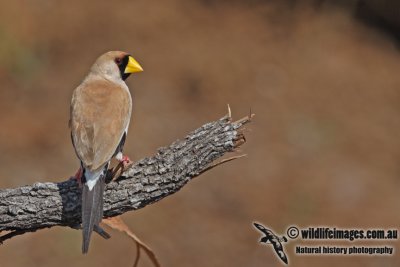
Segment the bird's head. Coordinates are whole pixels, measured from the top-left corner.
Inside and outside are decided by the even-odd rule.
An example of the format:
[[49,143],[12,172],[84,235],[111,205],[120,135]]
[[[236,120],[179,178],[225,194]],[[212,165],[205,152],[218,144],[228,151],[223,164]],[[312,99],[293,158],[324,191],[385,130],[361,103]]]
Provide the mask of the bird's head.
[[96,61],[92,67],[91,70],[92,73],[98,75],[103,76],[103,77],[116,82],[124,81],[128,78],[130,74],[143,71],[143,69],[140,65],[132,56],[125,52],[119,51],[110,51],[100,56]]

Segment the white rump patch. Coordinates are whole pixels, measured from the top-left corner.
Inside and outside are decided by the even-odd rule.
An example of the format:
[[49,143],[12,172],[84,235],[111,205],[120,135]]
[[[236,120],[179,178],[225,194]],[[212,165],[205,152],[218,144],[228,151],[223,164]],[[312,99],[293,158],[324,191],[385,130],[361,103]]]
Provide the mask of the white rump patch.
[[115,157],[118,161],[122,161],[123,157],[123,156],[122,152],[118,152],[116,156]]
[[86,180],[86,185],[88,186],[89,190],[90,191],[91,191],[99,179],[100,177],[103,173],[103,168],[100,169],[100,170],[93,172],[89,171],[91,170],[86,169],[84,173]]

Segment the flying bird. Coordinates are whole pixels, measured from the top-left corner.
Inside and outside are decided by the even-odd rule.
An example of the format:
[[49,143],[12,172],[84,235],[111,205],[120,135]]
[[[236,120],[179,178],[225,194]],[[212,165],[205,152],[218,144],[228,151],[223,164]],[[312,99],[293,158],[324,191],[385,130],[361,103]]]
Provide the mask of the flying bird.
[[91,67],[89,73],[80,85],[74,90],[71,103],[70,116],[71,139],[77,156],[80,161],[80,168],[75,176],[82,186],[82,226],[83,234],[82,253],[87,254],[91,235],[94,230],[98,229],[103,216],[103,195],[105,184],[105,177],[110,161],[114,156],[121,164],[131,161],[122,152],[130,120],[132,108],[132,100],[130,92],[125,82],[131,73],[144,71],[138,62],[129,54],[119,51],[111,51],[100,56]]
[[280,242],[286,242],[288,241],[286,237],[284,235],[281,239],[273,233],[272,230],[266,228],[262,225],[258,223],[254,222],[254,226],[264,234],[264,235],[260,240],[261,243],[270,244],[273,246],[275,251],[280,259],[286,264],[288,264],[288,260],[286,255],[283,249],[282,243]]

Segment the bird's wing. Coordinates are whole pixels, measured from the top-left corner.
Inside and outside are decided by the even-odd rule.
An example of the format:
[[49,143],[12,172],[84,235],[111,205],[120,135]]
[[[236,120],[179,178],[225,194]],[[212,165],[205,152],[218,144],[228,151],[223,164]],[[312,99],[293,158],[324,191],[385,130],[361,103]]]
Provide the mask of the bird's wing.
[[123,87],[105,80],[97,80],[93,81],[85,82],[74,91],[71,104],[71,114],[70,123],[72,140],[77,155],[85,167],[93,170],[97,170],[110,160],[114,154],[118,146],[129,123],[131,113],[132,103],[131,97],[129,91]]
[[274,249],[281,260],[287,264],[288,264],[288,260],[286,255],[280,242],[276,240],[274,240],[274,242],[271,241],[273,245]]
[[276,236],[272,231],[272,230],[265,228],[264,231],[264,233],[272,238],[272,237],[276,237]]

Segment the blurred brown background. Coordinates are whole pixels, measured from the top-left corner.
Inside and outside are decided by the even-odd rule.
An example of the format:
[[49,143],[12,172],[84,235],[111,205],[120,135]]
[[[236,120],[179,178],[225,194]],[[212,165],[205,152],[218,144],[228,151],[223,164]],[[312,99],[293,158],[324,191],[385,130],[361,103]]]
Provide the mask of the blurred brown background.
[[[125,151],[135,160],[152,155],[158,147],[167,145],[208,121],[217,119],[227,112],[226,103],[230,103],[235,119],[247,115],[251,107],[256,116],[247,135],[248,143],[241,149],[249,156],[210,171],[193,181],[176,194],[141,210],[123,215],[125,219],[136,233],[153,248],[165,266],[282,266],[272,249],[258,244],[260,234],[250,225],[255,219],[283,234],[290,225],[322,225],[353,228],[397,228],[400,222],[400,140],[400,57],[398,31],[399,4],[394,1],[242,1],[182,0],[160,1],[97,1],[1,0],[0,7],[0,188],[15,187],[40,181],[62,181],[75,173],[78,165],[70,140],[68,122],[71,92],[80,82],[97,56],[108,50],[124,50],[133,54],[146,71],[127,79],[136,103]],[[55,228],[14,238],[0,247],[0,266],[132,266],[135,247],[128,238],[112,231],[113,238],[106,241],[95,236],[88,256],[81,256],[81,232],[66,228]],[[295,241],[284,246],[292,266],[400,266],[400,254],[390,257],[368,257],[296,256],[293,252]],[[398,242],[385,243],[399,249]],[[139,266],[151,266],[147,259]]]

